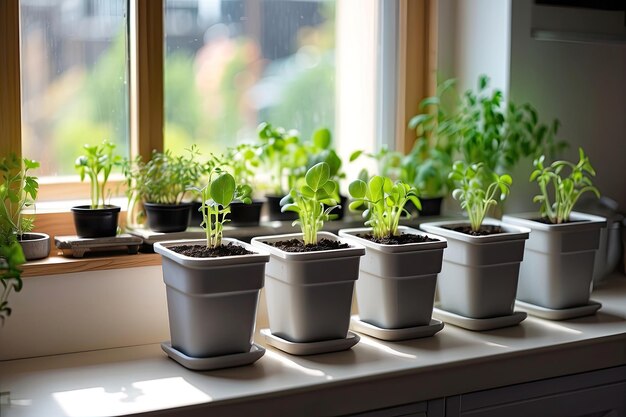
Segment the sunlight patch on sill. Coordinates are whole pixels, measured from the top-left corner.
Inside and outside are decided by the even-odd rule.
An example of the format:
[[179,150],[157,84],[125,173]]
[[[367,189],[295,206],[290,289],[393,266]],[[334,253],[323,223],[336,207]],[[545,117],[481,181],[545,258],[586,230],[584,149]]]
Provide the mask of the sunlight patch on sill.
[[96,387],[53,393],[53,398],[69,417],[91,417],[111,415],[121,415],[149,410],[164,409],[208,402],[212,400],[210,396],[196,388],[181,377],[174,377],[136,382],[126,385],[112,388]]
[[366,345],[373,347],[384,352],[398,357],[410,359],[417,359],[417,355],[409,354],[394,349],[387,345],[379,342],[374,341],[374,340],[367,337],[361,337],[360,343]]
[[504,348],[509,348],[509,346],[504,345],[493,342],[485,342],[486,345],[495,347]]
[[270,357],[276,360],[282,364],[286,367],[290,368],[303,373],[310,376],[318,377],[322,377],[327,380],[331,380],[334,378],[320,370],[306,367],[284,356],[270,350],[266,350],[266,356]]
[[583,333],[582,331],[576,330],[557,323],[547,321],[547,320],[536,319],[532,318],[534,319],[533,321],[539,325],[550,329],[572,334],[579,335]]

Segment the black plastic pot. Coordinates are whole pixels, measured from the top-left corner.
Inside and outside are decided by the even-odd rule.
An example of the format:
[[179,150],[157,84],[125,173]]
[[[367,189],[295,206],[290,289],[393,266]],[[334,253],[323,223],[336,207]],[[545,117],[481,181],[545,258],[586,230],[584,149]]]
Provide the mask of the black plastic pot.
[[330,212],[331,216],[333,214],[337,215],[337,218],[333,220],[342,220],[345,214],[347,209],[347,205],[348,201],[346,196],[340,195],[340,199],[339,203],[340,207],[336,208]]
[[165,233],[185,231],[188,227],[191,207],[192,203],[168,204],[144,203],[148,224],[149,228],[156,232],[161,232]]
[[84,205],[82,206],[76,206],[71,208],[73,215],[76,232],[78,237],[85,238],[110,237],[117,235],[118,222],[118,218],[120,210],[119,206],[108,205],[97,209],[92,209],[90,205]]
[[203,216],[200,210],[201,206],[201,202],[198,202],[194,201],[189,204],[191,204],[189,220],[188,225],[190,227],[200,227],[202,222],[203,222]]
[[[419,212],[419,216],[438,216],[441,212],[441,208],[443,197],[428,198],[426,197],[420,197],[419,199],[423,208]],[[414,214],[418,214],[418,211],[415,206],[411,201],[408,201],[405,207],[410,213]]]
[[284,197],[283,196],[267,195],[266,196],[268,208],[268,215],[270,221],[292,221],[298,218],[297,213],[293,212],[281,212],[280,200]]
[[253,200],[251,204],[245,204],[238,201],[232,202],[230,206],[231,210],[230,217],[231,221],[229,224],[233,226],[258,226],[260,222],[261,212],[262,206],[264,202],[263,200]]

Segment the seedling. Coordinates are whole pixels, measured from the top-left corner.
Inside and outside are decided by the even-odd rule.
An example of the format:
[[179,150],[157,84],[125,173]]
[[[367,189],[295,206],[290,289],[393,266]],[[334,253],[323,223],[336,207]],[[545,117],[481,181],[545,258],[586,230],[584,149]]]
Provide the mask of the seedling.
[[350,210],[357,211],[364,204],[367,208],[363,213],[363,217],[368,219],[364,225],[371,227],[374,237],[379,238],[397,236],[399,223],[402,217],[410,217],[410,213],[404,208],[408,201],[412,201],[417,208],[421,210],[421,204],[417,195],[417,189],[401,181],[392,182],[388,177],[374,176],[367,183],[360,179],[353,181],[349,187],[350,195],[355,199],[350,204]]
[[212,248],[216,248],[222,244],[223,232],[224,224],[230,221],[226,216],[231,212],[230,205],[233,200],[239,200],[246,204],[251,204],[251,198],[250,197],[252,190],[249,185],[237,185],[233,176],[229,173],[224,171],[217,166],[208,173],[208,182],[200,189],[195,189],[201,196],[201,211],[203,215],[203,221],[200,226],[204,228],[206,235],[206,246]]
[[[452,194],[453,198],[460,201],[461,208],[466,210],[468,215],[472,231],[477,232],[479,231],[489,208],[498,204],[496,197],[499,191],[500,196],[500,200],[504,200],[509,193],[512,182],[511,176],[507,174],[502,175],[498,175],[490,171],[486,172],[482,163],[468,165],[462,161],[458,161],[454,163],[450,178],[454,181],[456,188]],[[485,181],[490,181],[487,187]]]
[[0,282],[2,286],[0,289],[0,324],[4,325],[6,319],[11,315],[12,311],[8,303],[8,297],[11,291],[19,292],[22,288],[21,271],[18,267],[26,261],[21,246],[17,240],[15,234],[7,228],[4,217],[0,229]]
[[[593,185],[590,177],[595,175],[595,171],[582,148],[579,148],[579,161],[576,165],[568,161],[556,161],[548,166],[544,166],[545,157],[543,155],[534,160],[535,170],[531,173],[530,181],[536,181],[542,193],[535,196],[532,201],[541,203],[540,214],[552,223],[557,224],[568,222],[575,204],[582,194],[586,192],[593,192],[599,199],[600,191]],[[548,190],[551,184],[553,191],[554,201],[552,204]],[[569,177],[564,175],[564,169],[570,169]]]
[[85,154],[78,157],[75,162],[75,168],[79,171],[81,182],[88,176],[90,180],[91,186],[90,192],[91,196],[91,210],[105,207],[105,192],[107,182],[113,167],[121,163],[121,157],[114,154],[115,144],[105,140],[101,145],[91,145],[85,144],[83,147]]
[[30,232],[34,226],[34,222],[32,217],[24,217],[23,212],[34,205],[38,191],[38,184],[37,177],[29,175],[28,171],[38,168],[41,165],[37,162],[26,158],[21,159],[12,153],[10,156],[0,159],[0,172],[2,176],[0,184],[0,217],[4,233],[14,233],[19,237],[25,233]]
[[338,203],[334,196],[336,195],[338,187],[338,183],[330,178],[330,170],[329,165],[325,162],[320,162],[309,169],[306,173],[304,179],[298,186],[291,189],[290,193],[281,200],[282,212],[290,211],[298,213],[299,219],[294,221],[293,225],[299,225],[301,228],[305,245],[317,243],[317,233],[323,226],[325,221],[331,220],[335,216],[330,214],[333,209],[339,207]]
[[226,159],[222,161],[224,165],[228,166],[230,171],[237,182],[241,184],[246,184],[250,186],[255,183],[255,176],[260,165],[260,161],[257,148],[255,145],[247,144],[242,144],[228,149]]
[[199,154],[196,146],[192,146],[185,155],[174,156],[170,150],[163,152],[153,151],[150,161],[144,163],[139,156],[132,162],[126,161],[124,171],[127,181],[129,200],[133,202],[138,199],[144,202],[162,204],[180,204],[186,194],[193,186],[202,173],[202,166],[195,161]]
[[[287,130],[281,127],[274,128],[269,123],[263,122],[257,128],[260,141],[260,158],[265,168],[270,174],[272,192],[277,195],[281,195],[285,194],[285,190],[289,190],[296,186],[296,182],[304,173],[307,162],[307,153],[300,141],[299,132],[295,130]],[[286,178],[287,188],[284,187],[284,178]]]

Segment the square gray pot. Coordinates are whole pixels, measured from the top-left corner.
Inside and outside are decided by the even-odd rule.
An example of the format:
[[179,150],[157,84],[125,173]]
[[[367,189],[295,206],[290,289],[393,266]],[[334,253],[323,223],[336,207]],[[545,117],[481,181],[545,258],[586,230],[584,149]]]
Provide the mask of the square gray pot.
[[601,229],[607,226],[606,219],[598,216],[572,212],[570,218],[575,222],[553,225],[530,220],[541,217],[538,213],[527,213],[504,216],[504,221],[511,224],[527,227],[532,230],[528,244],[526,245],[525,258],[521,265],[519,286],[517,298],[525,302],[552,309],[562,309],[581,306],[589,303],[595,256],[599,246]]
[[266,284],[265,288],[270,328],[272,334],[292,342],[303,343],[346,338],[348,331],[354,282],[358,279],[360,257],[366,252],[363,246],[346,241],[329,232],[319,232],[318,237],[349,243],[350,247],[343,249],[298,253],[286,252],[263,242],[274,242],[302,237],[301,233],[258,237],[252,239],[252,245],[270,253],[270,261],[266,269]]
[[524,254],[524,244],[531,231],[527,228],[510,225],[494,220],[485,220],[484,225],[499,225],[504,229],[505,233],[483,236],[473,236],[449,229],[468,224],[463,221],[450,221],[427,223],[421,224],[420,228],[428,232],[445,237],[448,242],[448,247],[444,254],[442,271],[439,275],[438,289],[440,308],[470,318],[486,318],[512,315],[513,311],[518,281],[519,268]]
[[162,255],[163,278],[166,286],[169,320],[172,346],[190,357],[202,358],[249,352],[251,347],[254,330],[259,294],[264,282],[265,265],[269,260],[269,254],[259,251],[248,244],[234,239],[225,239],[223,244],[232,243],[245,248],[255,254],[209,258],[197,258],[185,256],[172,251],[169,247],[184,244],[195,244],[204,245],[206,241],[202,239],[160,242],[154,244],[154,251]]
[[[371,228],[340,229],[339,235],[366,247],[366,255],[361,259],[359,279],[356,284],[356,291],[360,320],[384,329],[396,329],[428,325],[431,319],[434,301],[437,275],[441,270],[444,249],[447,245],[446,239],[438,236],[428,236],[439,241],[429,242],[394,245],[379,244],[357,236],[358,234],[371,233]],[[398,230],[403,234],[413,234],[427,236],[427,234],[401,225]]]

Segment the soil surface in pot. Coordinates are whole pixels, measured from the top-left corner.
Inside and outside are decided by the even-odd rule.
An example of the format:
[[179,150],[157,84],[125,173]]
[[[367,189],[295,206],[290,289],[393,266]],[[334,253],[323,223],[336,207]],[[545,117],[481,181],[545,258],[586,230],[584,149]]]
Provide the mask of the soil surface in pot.
[[357,234],[357,236],[361,238],[366,239],[375,243],[387,245],[397,245],[414,243],[435,242],[440,240],[432,238],[427,236],[412,234],[403,234],[396,236],[387,236],[382,238],[378,238],[371,234]]
[[292,239],[273,242],[264,242],[264,243],[282,250],[286,252],[309,252],[338,249],[349,248],[348,244],[333,240],[322,238],[315,244],[311,244],[305,245],[303,241],[296,239]]
[[481,236],[492,235],[502,233],[505,231],[499,226],[487,225],[482,225],[478,231],[473,231],[470,226],[447,227],[447,229],[466,234],[473,236]]
[[181,245],[168,247],[173,251],[182,255],[198,258],[206,258],[230,256],[253,254],[254,253],[240,246],[229,243],[229,244],[219,246],[215,248],[212,248],[201,245]]

